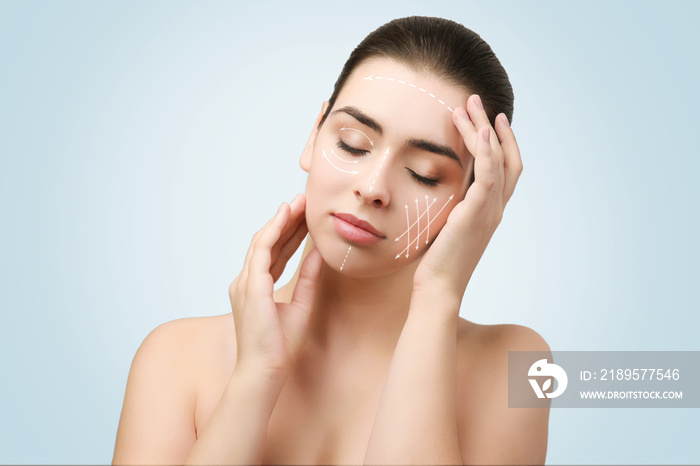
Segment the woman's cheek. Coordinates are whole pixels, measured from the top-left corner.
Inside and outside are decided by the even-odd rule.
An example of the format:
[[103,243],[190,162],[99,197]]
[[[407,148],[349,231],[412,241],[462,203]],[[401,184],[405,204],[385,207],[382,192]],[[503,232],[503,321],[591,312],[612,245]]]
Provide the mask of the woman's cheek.
[[328,192],[336,192],[349,188],[354,176],[359,172],[357,161],[352,161],[339,156],[333,148],[322,148],[315,153],[311,171],[308,176],[313,179],[312,187],[316,190],[313,194],[328,194]]
[[338,200],[342,198],[341,194],[351,188],[351,184],[354,174],[354,164],[345,164],[352,167],[341,166],[342,162],[330,149],[326,148],[317,151],[314,155],[314,158],[310,172],[307,179],[307,185],[306,189],[307,201],[311,203],[314,207],[311,213],[320,214],[326,213],[329,214],[342,206],[337,204]]
[[438,234],[445,224],[449,214],[456,204],[454,195],[434,190],[429,192],[417,192],[414,197],[409,197],[403,200],[403,210],[405,214],[405,221],[402,217],[399,221],[401,225],[397,230],[393,240],[395,244],[395,260],[410,260],[423,254]]
[[330,214],[342,207],[339,203],[342,198],[343,191],[349,190],[353,175],[352,170],[345,167],[341,170],[342,160],[337,160],[336,156],[327,147],[314,153],[311,168],[307,177],[305,192],[307,200],[306,211],[306,220],[310,235],[325,261],[330,265],[334,266],[342,261],[347,248],[341,250],[336,246],[340,245],[330,219]]

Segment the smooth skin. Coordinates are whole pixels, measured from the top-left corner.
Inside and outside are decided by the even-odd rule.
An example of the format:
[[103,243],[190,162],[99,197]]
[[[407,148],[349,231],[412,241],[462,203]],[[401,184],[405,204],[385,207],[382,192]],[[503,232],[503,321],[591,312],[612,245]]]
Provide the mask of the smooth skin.
[[[370,464],[544,464],[546,453],[549,410],[507,408],[507,351],[549,351],[548,345],[535,331],[518,325],[478,325],[459,317],[460,303],[473,272],[500,221],[523,168],[516,139],[504,115],[498,115],[493,129],[477,95],[471,95],[464,106],[452,111],[452,122],[474,162],[475,181],[452,211],[424,257],[403,268],[411,272],[411,281],[398,271],[401,286],[393,286],[389,296],[369,281],[345,279],[325,264],[309,238],[300,267],[291,282],[275,293],[274,284],[307,234],[305,195],[281,205],[275,216],[253,237],[242,270],[229,289],[233,313],[215,317],[180,319],[162,325],[149,334],[135,356],[129,376],[112,464],[281,464],[285,463]],[[305,150],[308,165],[318,134],[315,124]]]

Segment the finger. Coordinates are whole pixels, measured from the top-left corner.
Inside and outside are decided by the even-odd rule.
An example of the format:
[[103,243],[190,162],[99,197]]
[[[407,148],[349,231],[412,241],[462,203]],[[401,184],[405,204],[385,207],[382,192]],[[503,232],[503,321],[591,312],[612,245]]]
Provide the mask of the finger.
[[[282,207],[281,205],[277,212],[259,231],[254,234],[244,260],[244,263],[242,271],[240,275],[242,283],[247,283],[247,279],[249,272],[249,264],[255,248],[255,245],[261,236],[270,226],[281,212]],[[288,206],[292,209],[293,215],[299,216],[299,211],[304,212],[305,199],[303,195],[299,193]],[[272,251],[275,257],[280,248],[278,246],[277,249]],[[289,236],[294,233],[294,228],[286,235]],[[296,218],[296,224],[300,223],[300,219]],[[303,219],[303,215],[301,215],[301,219]]]
[[247,279],[248,289],[257,296],[267,296],[268,291],[271,292],[274,283],[270,274],[270,267],[272,262],[271,253],[272,248],[279,238],[285,225],[288,221],[291,210],[289,204],[283,203],[274,218],[272,222],[260,235],[253,246],[253,250],[248,269],[249,275]]
[[290,211],[290,215],[289,220],[280,237],[279,241],[283,243],[287,241],[291,237],[298,226],[304,218],[306,200],[304,194],[299,194],[289,203]]
[[500,152],[500,144],[496,132],[494,131],[487,114],[483,106],[480,96],[476,94],[472,94],[468,99],[466,109],[471,120],[477,130],[487,126],[492,129],[490,136],[490,143],[495,155],[502,158],[502,154]]
[[291,210],[289,219],[284,226],[279,239],[272,248],[272,258],[271,263],[274,265],[277,260],[281,250],[296,233],[300,225],[304,222],[305,216],[305,196],[299,193],[289,205]]
[[305,221],[302,221],[298,226],[294,233],[283,246],[276,258],[274,256],[270,272],[275,283],[277,281],[283,272],[290,258],[293,256],[308,233],[308,229]]
[[[475,156],[477,149],[476,144],[478,137],[478,130],[488,128],[490,133],[494,133],[489,122],[488,118],[483,110],[479,111],[472,109],[472,113],[476,115],[481,115],[478,119],[479,123],[475,127],[475,123],[465,109],[461,107],[457,107],[453,112],[453,121],[462,135],[465,146],[471,155]],[[491,148],[494,154],[493,161],[502,164],[502,150],[498,142],[497,138],[490,134],[489,140]],[[468,101],[469,106],[475,106],[473,98]]]
[[294,353],[298,352],[308,331],[309,324],[313,310],[313,306],[317,289],[317,285],[322,263],[322,259],[318,250],[314,248],[307,256],[304,261],[300,270],[300,275],[294,290],[291,302],[288,306],[281,307],[279,316],[282,327],[285,329],[285,335]]
[[276,214],[259,230],[254,234],[246,254],[241,272],[236,278],[229,289],[229,297],[231,302],[234,318],[238,318],[238,313],[242,309],[242,305],[245,301],[245,293],[248,287],[249,266],[253,253],[255,244],[260,236],[272,223],[281,211],[282,207],[281,205]]
[[503,199],[504,205],[508,202],[513,193],[518,180],[523,169],[522,161],[518,145],[514,134],[509,124],[506,116],[502,112],[496,119],[496,130],[498,134],[504,154],[504,163],[505,167],[504,182],[504,195]]
[[280,213],[282,207],[281,205],[276,214],[270,219],[266,223],[263,227],[254,234],[252,238],[248,249],[245,256],[242,271],[240,275],[241,281],[242,283],[246,283],[250,261],[253,254],[254,246],[260,236],[270,225],[274,220],[276,216]]
[[318,250],[315,247],[307,256],[302,264],[299,277],[296,284],[290,304],[299,309],[308,316],[312,310],[317,288],[318,280],[323,260]]
[[476,150],[475,141],[477,131],[469,117],[466,111],[463,107],[458,107],[453,110],[452,116],[453,122],[461,134],[466,147],[471,155],[475,154]]
[[498,178],[497,182],[503,183],[504,177],[503,169],[504,161],[504,157],[502,149],[495,130],[491,125],[487,114],[483,106],[480,96],[476,94],[472,94],[467,101],[467,110],[470,118],[474,124],[476,129],[480,130],[485,128],[489,128],[489,140],[491,148],[491,157],[498,162]]
[[[498,189],[499,181],[499,163],[491,150],[490,139],[490,134],[491,130],[488,126],[479,130],[476,140],[476,149],[474,170],[475,172],[475,179],[473,187],[478,188],[477,194],[481,196],[480,203],[485,203],[492,194]],[[467,190],[467,196],[472,189]]]

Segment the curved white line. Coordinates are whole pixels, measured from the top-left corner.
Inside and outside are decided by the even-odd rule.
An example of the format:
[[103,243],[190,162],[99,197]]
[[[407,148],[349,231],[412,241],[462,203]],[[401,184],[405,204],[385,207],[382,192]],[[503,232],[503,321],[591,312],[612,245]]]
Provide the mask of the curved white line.
[[444,106],[446,106],[447,110],[451,113],[453,112],[453,109],[445,104],[445,102],[440,99],[435,95],[422,88],[419,87],[412,83],[408,82],[398,79],[390,77],[386,77],[376,76],[371,75],[363,79],[368,80],[377,79],[384,79],[388,81],[394,81],[403,84],[407,84],[412,87],[418,89],[422,92],[427,93],[431,97],[437,100]]
[[323,151],[322,149],[322,153],[325,158],[331,166],[340,171],[346,173],[351,174],[355,175],[353,174],[359,173],[356,171],[350,171],[344,170],[340,168],[333,164],[326,154],[324,149]]
[[350,163],[354,164],[358,163],[358,160],[352,161],[346,160],[340,157],[335,153],[333,149],[330,149],[330,151],[336,158],[342,162],[346,163]]
[[353,128],[345,127],[345,126],[340,129],[341,131],[348,130],[355,131],[363,135],[369,141],[371,146],[374,147],[373,140],[360,130]]

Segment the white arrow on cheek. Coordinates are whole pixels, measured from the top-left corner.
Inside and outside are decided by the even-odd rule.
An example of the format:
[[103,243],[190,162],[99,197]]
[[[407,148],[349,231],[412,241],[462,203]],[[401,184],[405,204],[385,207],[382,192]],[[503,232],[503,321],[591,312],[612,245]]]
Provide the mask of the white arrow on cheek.
[[[408,257],[408,251],[415,240],[417,242],[424,232],[428,230],[431,223],[437,218],[447,205],[453,198],[454,194],[448,198],[446,202],[437,213],[424,229],[418,233],[417,237],[411,242],[409,236],[409,241],[407,247],[398,254],[394,259],[397,259],[406,252],[406,257]],[[409,227],[404,234],[407,234],[411,227]],[[396,242],[403,234],[395,240]]]
[[[416,230],[420,231],[420,221],[419,223],[420,217],[418,203],[417,197],[415,200],[418,226]],[[415,249],[417,250],[419,246],[419,241],[416,241],[416,244]]]
[[431,222],[430,221],[429,212],[428,197],[429,196],[425,195],[426,205],[428,207],[426,207],[428,226],[427,233],[426,237],[425,244],[428,244],[429,240],[430,233],[429,228]]
[[[419,217],[414,223],[407,227],[407,230],[399,236],[395,238],[395,242],[398,242],[404,235],[408,234],[408,231],[415,226],[422,216],[426,214],[431,206],[435,203],[437,199],[435,197],[432,202],[428,205],[425,212],[419,216]],[[427,201],[427,195],[426,197],[426,203]],[[429,218],[429,213],[428,216]]]

